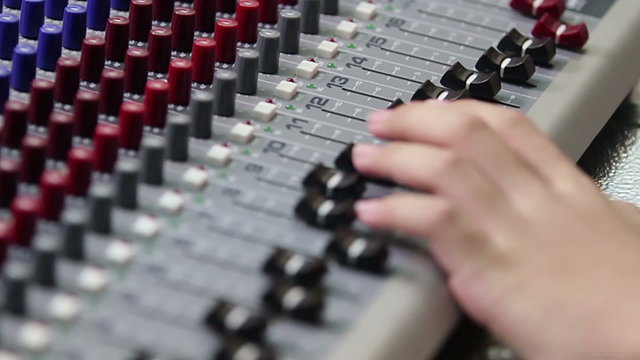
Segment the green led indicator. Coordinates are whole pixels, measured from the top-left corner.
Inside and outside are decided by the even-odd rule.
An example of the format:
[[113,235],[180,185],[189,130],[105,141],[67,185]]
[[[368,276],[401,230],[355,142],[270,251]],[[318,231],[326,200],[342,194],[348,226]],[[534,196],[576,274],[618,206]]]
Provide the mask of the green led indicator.
[[314,84],[310,83],[305,86],[310,89],[315,89],[316,87]]
[[251,153],[249,149],[247,148],[243,148],[241,152],[244,155],[250,155]]
[[375,29],[375,25],[371,24],[369,24],[365,27],[370,30],[371,30]]
[[354,43],[350,43],[346,45],[348,46],[347,47],[352,49],[357,47],[356,46]]
[[284,107],[288,110],[294,110],[296,109],[294,105],[290,104],[288,104]]
[[269,133],[273,132],[273,128],[270,126],[266,126],[264,129],[265,132],[269,132]]
[[[169,226],[172,228],[177,228],[179,226],[179,222],[178,219],[174,218],[169,220]],[[198,196],[196,196],[195,199],[196,202],[198,202]]]
[[336,65],[334,63],[330,63],[326,66],[329,68],[336,68]]
[[219,171],[217,175],[218,178],[223,179],[227,179],[228,176],[226,172],[224,171]]
[[[195,194],[194,196],[194,200],[196,203],[200,203],[200,204],[204,202],[204,198],[202,194]],[[176,223],[177,225],[177,221],[176,219]]]
[[389,11],[393,11],[394,9],[392,5],[388,5],[384,8]]

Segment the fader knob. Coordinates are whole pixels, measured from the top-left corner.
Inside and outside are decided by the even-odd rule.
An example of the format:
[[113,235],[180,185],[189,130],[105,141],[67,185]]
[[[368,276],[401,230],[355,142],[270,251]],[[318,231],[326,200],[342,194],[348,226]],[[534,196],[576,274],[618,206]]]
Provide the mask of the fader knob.
[[17,193],[18,186],[19,168],[20,168],[19,163],[11,159],[5,158],[0,160],[0,189],[3,189],[0,192],[0,208],[9,208],[13,200]]
[[50,81],[42,79],[34,79],[31,84],[28,115],[27,120],[29,123],[37,126],[46,127],[48,123],[49,117],[53,109],[54,103],[54,84]]
[[264,270],[267,274],[286,279],[294,283],[305,286],[317,286],[322,280],[327,271],[326,263],[321,259],[293,253],[287,250],[281,249],[276,249],[273,254],[266,262],[264,266]]
[[454,90],[462,90],[467,89],[473,98],[484,100],[492,100],[501,89],[501,83],[499,75],[495,72],[487,73],[478,73],[472,70],[465,68],[460,62],[456,62],[443,76],[441,80],[442,85]]
[[63,19],[62,36],[62,46],[67,49],[77,51],[81,49],[83,39],[85,38],[86,32],[87,12],[85,7],[81,5],[71,4],[65,7]]
[[27,129],[27,121],[28,107],[25,103],[10,99],[5,103],[4,110],[4,117],[2,126],[1,141],[2,146],[14,149],[19,148],[26,133]]
[[26,135],[23,139],[21,149],[21,161],[20,178],[22,182],[33,184],[37,184],[43,171],[44,171],[46,158],[47,142],[46,138],[34,135]]
[[72,145],[73,131],[73,118],[68,114],[60,112],[54,112],[49,116],[48,133],[48,138],[47,157],[55,160],[62,161],[66,160],[69,151]]
[[171,50],[172,34],[171,30],[164,28],[153,28],[149,33],[148,44],[147,49],[149,53],[149,71],[159,73],[167,73],[171,57]]
[[245,43],[256,43],[257,38],[259,11],[259,5],[258,1],[252,0],[239,0],[237,4],[236,15],[236,19],[238,23],[238,41]]
[[276,357],[267,349],[262,345],[258,343],[244,341],[236,339],[229,339],[216,353],[212,358],[219,360],[238,360],[246,357],[242,354],[250,354],[252,360],[276,360]]
[[30,246],[32,238],[35,233],[40,204],[37,198],[29,195],[19,195],[14,198],[11,205],[12,227],[12,235],[14,244],[24,247]]
[[37,67],[43,70],[50,71],[55,70],[57,60],[60,58],[62,49],[62,29],[60,26],[53,24],[44,24],[40,29],[38,37],[38,44],[36,62]]
[[105,41],[106,45],[105,50],[105,58],[110,61],[122,63],[124,61],[126,52],[128,47],[129,31],[130,24],[128,18],[121,16],[113,16],[108,19],[105,34]]
[[121,160],[116,163],[115,170],[115,197],[114,201],[116,206],[126,209],[133,210],[138,207],[138,194],[139,168],[138,164],[131,160]]
[[328,198],[333,199],[355,199],[361,196],[365,189],[364,179],[358,174],[354,172],[345,172],[329,168],[321,164],[317,164],[308,174],[303,181],[303,185],[306,190],[312,190],[322,194]]
[[258,75],[258,71],[259,55],[257,51],[248,49],[243,49],[238,51],[236,63],[237,81],[236,89],[238,93],[248,95],[253,95],[257,93]]
[[476,69],[482,72],[488,73],[493,72],[498,72],[501,78],[505,80],[517,83],[527,83],[535,72],[535,64],[533,60],[528,54],[523,57],[509,57],[492,47],[490,47],[480,58],[476,64]]
[[22,0],[20,15],[20,20],[19,27],[21,36],[28,39],[36,39],[40,28],[44,22],[44,0]]
[[169,89],[168,98],[169,103],[176,105],[186,106],[189,104],[191,92],[192,72],[192,62],[186,59],[173,59],[170,63],[168,78]]
[[30,272],[27,264],[23,262],[10,262],[5,265],[3,273],[4,293],[3,309],[12,315],[23,316],[27,314],[27,285]]
[[15,90],[22,92],[28,92],[32,81],[35,77],[36,71],[36,48],[29,44],[18,44],[14,49],[12,60],[11,87]]
[[174,10],[174,0],[153,0],[152,15],[153,20],[164,22],[171,22],[173,10]]
[[76,147],[71,149],[68,154],[68,159],[67,161],[69,174],[68,177],[68,193],[74,196],[78,196],[82,197],[86,195],[92,178],[92,172],[94,160],[94,156],[93,151],[85,148]]
[[469,91],[465,89],[461,90],[454,90],[441,87],[434,84],[430,80],[426,80],[421,87],[416,90],[412,98],[413,101],[433,99],[440,100],[446,100],[451,101],[470,97]]
[[94,30],[101,31],[105,30],[110,11],[110,4],[109,0],[87,0],[87,28]]
[[19,34],[19,21],[18,17],[14,14],[0,14],[0,58],[7,60],[9,60],[12,58],[13,52],[14,47],[18,44]]
[[116,116],[123,100],[124,92],[124,81],[125,77],[123,72],[118,70],[105,69],[102,72],[99,89],[99,113],[111,116]]
[[153,80],[147,81],[144,96],[144,104],[145,110],[144,125],[157,128],[164,128],[166,121],[168,109],[169,95],[169,84],[165,80],[161,80]]
[[93,141],[95,154],[94,163],[94,168],[97,172],[108,173],[113,172],[114,166],[118,156],[118,149],[119,145],[120,131],[118,127],[110,124],[102,123],[96,126]]
[[139,48],[130,48],[126,51],[124,65],[125,79],[124,86],[125,92],[133,94],[143,94],[144,92],[148,74],[148,64],[149,54],[147,50]]
[[237,81],[235,72],[227,70],[219,70],[214,75],[213,89],[214,101],[214,114],[221,116],[233,116],[235,111],[235,105],[236,83]]
[[112,230],[112,219],[113,197],[113,190],[108,184],[93,184],[89,190],[88,212],[89,220],[89,226],[92,231],[102,234],[109,234]]
[[104,66],[105,58],[105,42],[103,38],[96,36],[89,36],[83,40],[81,57],[80,60],[80,79],[92,83],[98,83]]
[[251,340],[260,342],[262,340],[267,326],[267,319],[261,315],[239,306],[221,300],[215,302],[210,310],[206,315],[204,321],[206,326],[225,335],[229,335],[234,337]]
[[321,0],[321,10],[322,14],[329,15],[338,15],[339,7],[339,0]]
[[300,0],[298,7],[301,14],[300,25],[302,33],[309,34],[318,34],[319,30],[320,14],[320,6],[321,8],[320,0]]
[[238,24],[237,20],[221,18],[216,20],[214,39],[216,42],[216,61],[223,63],[233,63],[235,59],[236,55]]
[[211,0],[193,0],[193,7],[195,11],[195,30],[201,32],[208,33],[212,33],[214,30],[215,19],[216,13],[216,2]]
[[34,254],[32,279],[35,284],[45,287],[55,287],[57,283],[56,254],[60,247],[59,240],[51,235],[40,235],[35,238],[33,246]]
[[182,115],[172,115],[168,120],[166,132],[167,158],[172,161],[181,162],[187,161],[189,158],[189,140],[190,126],[189,117]]
[[92,138],[98,121],[99,109],[99,95],[96,93],[84,90],[80,90],[76,95],[73,107],[74,129],[74,135],[84,138]]
[[287,314],[297,319],[310,322],[319,322],[324,308],[324,293],[318,288],[308,288],[284,282],[277,282],[263,295],[263,300],[268,307],[280,312]]
[[198,139],[210,139],[212,135],[212,127],[213,111],[214,99],[213,94],[206,92],[195,92],[192,97],[190,107],[191,129],[191,136]]
[[371,272],[378,273],[384,271],[385,269],[389,251],[387,243],[379,239],[359,236],[349,231],[340,231],[335,234],[326,251],[328,255],[339,263],[348,266]]
[[63,20],[64,8],[68,4],[68,0],[45,0],[44,6],[45,16],[50,19],[59,20]]
[[257,43],[257,50],[260,54],[259,59],[259,72],[266,74],[275,74],[278,72],[280,49],[280,31],[265,29],[264,30],[260,30]]
[[289,9],[285,9],[280,12],[278,24],[278,30],[281,34],[280,45],[280,52],[287,54],[297,54],[299,50],[301,13],[296,10]]
[[343,151],[341,151],[334,161],[335,167],[339,170],[347,172],[355,172],[357,171],[354,166],[352,160],[352,152],[355,145],[352,143],[347,145]]
[[175,51],[183,52],[187,53],[191,51],[194,36],[195,16],[195,10],[191,8],[178,7],[174,10],[171,24],[172,38],[172,49]]
[[207,38],[196,38],[193,43],[191,62],[193,67],[192,78],[193,82],[207,84],[211,84],[213,80],[215,61],[215,54],[216,44],[215,40]]
[[129,33],[130,39],[135,41],[146,42],[149,36],[149,32],[152,26],[152,14],[153,0],[131,0],[129,12]]
[[387,106],[387,109],[394,109],[400,106],[405,104],[403,100],[399,98],[396,98],[391,104]]
[[328,228],[348,225],[355,220],[355,212],[353,206],[353,202],[349,200],[335,200],[329,199],[314,191],[310,191],[298,203],[295,209],[296,215],[311,225]]
[[57,60],[56,64],[54,90],[54,97],[55,101],[65,104],[71,104],[74,100],[79,87],[80,79],[80,63],[76,58],[62,57]]
[[62,219],[61,249],[63,256],[73,260],[80,261],[84,260],[85,256],[85,232],[87,225],[87,218],[86,213],[77,209],[72,209],[64,212]]
[[567,48],[578,49],[583,47],[589,39],[589,32],[585,23],[573,24],[566,24],[549,14],[545,14],[542,18],[539,19],[532,30],[532,35],[538,38],[545,39],[554,39],[556,44]]
[[556,54],[556,47],[552,39],[548,38],[543,40],[539,39],[532,39],[522,34],[516,29],[514,28],[505,35],[498,44],[498,49],[509,56],[521,56],[530,55],[536,64],[541,65],[549,64]]
[[40,180],[40,217],[47,220],[54,221],[58,221],[61,215],[65,205],[65,196],[67,185],[67,174],[63,172],[50,170],[43,173]]
[[535,17],[539,17],[546,14],[550,14],[558,19],[566,9],[565,0],[511,0],[510,5],[512,8],[524,14]]
[[118,124],[120,128],[120,137],[119,144],[121,148],[137,151],[140,145],[143,133],[145,108],[142,104],[126,101],[120,107]]
[[144,137],[141,146],[140,160],[141,168],[141,181],[150,185],[162,185],[164,177],[165,144],[161,138],[149,137]]

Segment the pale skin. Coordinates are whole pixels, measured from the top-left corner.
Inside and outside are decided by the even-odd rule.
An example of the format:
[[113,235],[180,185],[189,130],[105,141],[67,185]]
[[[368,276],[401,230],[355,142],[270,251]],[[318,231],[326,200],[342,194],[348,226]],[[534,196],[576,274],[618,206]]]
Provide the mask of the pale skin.
[[397,193],[378,199],[361,200],[355,205],[359,220],[374,228],[399,231],[427,240],[434,256],[445,271],[451,292],[465,311],[518,351],[526,359],[556,360],[611,359],[640,359],[640,211],[631,204],[608,200],[587,175],[583,173],[523,114],[484,103],[465,100],[451,103],[430,101],[405,105],[394,110],[373,113],[369,118],[369,129],[375,136],[391,141],[384,145],[358,144],[352,154],[355,167],[364,174],[391,179],[397,183],[422,191]]

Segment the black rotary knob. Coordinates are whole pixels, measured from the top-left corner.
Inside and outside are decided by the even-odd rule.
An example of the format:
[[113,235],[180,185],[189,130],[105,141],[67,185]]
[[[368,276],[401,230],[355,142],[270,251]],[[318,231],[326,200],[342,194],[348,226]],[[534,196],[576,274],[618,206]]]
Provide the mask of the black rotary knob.
[[263,296],[263,300],[266,306],[270,309],[290,316],[298,320],[315,323],[320,322],[324,306],[324,292],[319,288],[309,288],[282,281],[280,282],[275,282],[267,291]]
[[479,59],[476,64],[476,69],[485,73],[498,72],[503,80],[509,81],[517,83],[526,84],[535,72],[535,64],[531,56],[527,55],[518,57],[509,57],[491,46]]
[[547,65],[552,61],[556,54],[556,46],[552,38],[542,39],[531,38],[524,35],[514,28],[507,33],[500,41],[498,44],[498,49],[509,56],[523,56],[527,55],[531,56],[535,64],[542,65]]
[[[236,339],[228,339],[218,351],[212,359],[219,360],[238,360],[242,359],[261,360],[275,360],[277,359],[273,353],[263,345],[253,342],[249,342]],[[242,355],[244,354],[251,354],[249,355]]]
[[276,249],[271,257],[265,262],[264,269],[265,273],[269,274],[275,277],[287,279],[294,283],[305,286],[314,286],[320,284],[327,271],[327,267],[326,262],[322,259],[294,253],[284,249]]
[[331,199],[354,199],[358,198],[364,193],[365,187],[364,179],[358,174],[354,172],[345,172],[327,167],[322,164],[317,164],[308,174],[303,181],[303,185],[306,190],[316,191]]
[[327,249],[327,255],[343,265],[375,273],[379,273],[385,270],[389,253],[388,244],[384,241],[380,239],[361,236],[350,231],[337,231]]
[[210,310],[206,315],[204,321],[205,325],[211,329],[225,335],[229,335],[240,338],[255,341],[262,341],[267,327],[267,319],[263,316],[243,307],[232,304],[222,300],[217,300],[212,306]]
[[295,209],[295,214],[309,224],[315,226],[327,228],[333,228],[339,226],[345,226],[354,221],[355,217],[354,204],[352,200],[336,200],[330,199],[322,195],[315,191],[310,191],[300,200]]
[[442,85],[454,90],[462,90],[467,89],[473,98],[483,100],[492,100],[501,89],[501,82],[498,72],[484,73],[479,73],[464,67],[460,62],[456,62],[443,76],[441,80]]
[[435,85],[434,83],[427,79],[415,92],[412,98],[413,101],[433,99],[442,100],[446,100],[451,101],[471,97],[467,89],[458,90],[449,89]]

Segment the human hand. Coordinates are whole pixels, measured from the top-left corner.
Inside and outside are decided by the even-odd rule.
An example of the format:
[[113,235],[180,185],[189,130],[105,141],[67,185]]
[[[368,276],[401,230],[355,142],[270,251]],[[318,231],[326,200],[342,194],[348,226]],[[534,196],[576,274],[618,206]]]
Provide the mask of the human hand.
[[640,296],[640,231],[639,212],[629,205],[608,200],[588,177],[521,113],[478,102],[465,100],[449,103],[430,101],[405,105],[394,110],[374,113],[370,118],[369,129],[375,136],[393,141],[381,146],[358,144],[352,154],[355,167],[364,174],[386,178],[424,193],[396,193],[381,199],[363,200],[355,204],[359,220],[374,228],[400,231],[427,239],[434,256],[446,271],[451,291],[464,309],[528,359],[640,359],[640,307],[636,304]]

